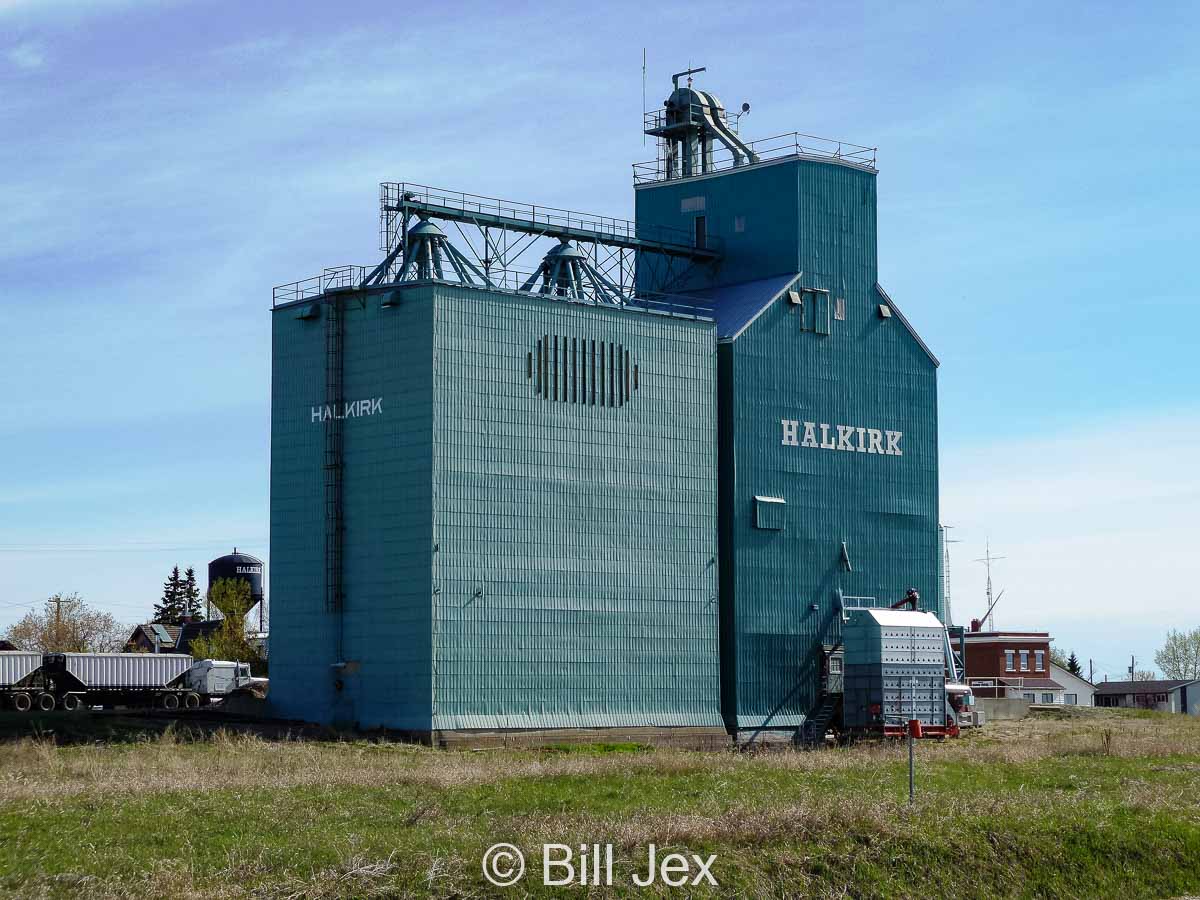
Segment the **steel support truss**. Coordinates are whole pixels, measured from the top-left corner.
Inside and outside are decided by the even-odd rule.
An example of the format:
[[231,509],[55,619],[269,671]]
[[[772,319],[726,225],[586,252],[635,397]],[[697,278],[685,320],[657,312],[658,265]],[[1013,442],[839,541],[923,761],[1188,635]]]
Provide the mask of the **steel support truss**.
[[718,246],[697,246],[689,233],[663,228],[640,228],[629,221],[504,201],[403,183],[381,184],[381,247],[386,256],[360,283],[366,286],[435,279],[491,288],[557,295],[586,302],[622,305],[676,292],[697,267],[710,265],[721,257]]

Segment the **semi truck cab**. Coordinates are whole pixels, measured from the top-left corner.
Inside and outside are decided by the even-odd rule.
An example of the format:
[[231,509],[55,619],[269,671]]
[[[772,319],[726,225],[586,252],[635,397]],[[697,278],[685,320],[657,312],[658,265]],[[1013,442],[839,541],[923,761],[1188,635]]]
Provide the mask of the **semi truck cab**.
[[190,690],[202,695],[213,697],[226,695],[237,689],[252,684],[249,664],[220,660],[206,659],[197,661],[186,673],[185,682]]

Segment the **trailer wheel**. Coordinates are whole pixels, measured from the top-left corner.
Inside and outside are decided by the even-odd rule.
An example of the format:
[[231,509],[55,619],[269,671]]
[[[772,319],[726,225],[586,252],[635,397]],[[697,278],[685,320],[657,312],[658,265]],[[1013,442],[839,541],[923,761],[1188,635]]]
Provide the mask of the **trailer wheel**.
[[171,693],[162,695],[162,705],[165,710],[174,710],[178,709],[180,702],[179,696],[176,694]]
[[82,705],[82,699],[77,695],[67,695],[62,698],[61,704],[63,709],[67,711],[76,711],[80,709]]
[[28,712],[32,706],[32,702],[31,697],[27,694],[19,693],[12,696],[12,703],[15,710],[19,712]]
[[201,704],[201,697],[196,692],[188,692],[184,698],[184,705],[186,709],[193,710],[198,709]]
[[37,696],[36,703],[39,711],[46,712],[52,711],[56,705],[56,701],[53,695],[43,692]]

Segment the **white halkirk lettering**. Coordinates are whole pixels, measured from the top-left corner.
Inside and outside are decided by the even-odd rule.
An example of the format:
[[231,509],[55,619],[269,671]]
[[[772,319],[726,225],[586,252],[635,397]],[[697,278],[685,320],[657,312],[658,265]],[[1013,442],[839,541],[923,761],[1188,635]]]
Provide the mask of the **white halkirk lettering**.
[[854,426],[837,425],[838,437],[838,442],[837,449],[841,451],[853,451],[854,448],[850,441],[850,437],[854,434]]
[[[788,419],[780,419],[783,430],[782,445],[795,446],[881,455],[899,456],[903,455],[900,445],[904,433],[900,430],[885,430],[855,425],[806,422]],[[802,437],[800,430],[801,423],[803,427]]]
[[349,401],[345,401],[340,407],[332,404],[311,407],[311,423],[326,422],[332,420],[345,420],[378,414],[382,412],[382,397],[378,397]]

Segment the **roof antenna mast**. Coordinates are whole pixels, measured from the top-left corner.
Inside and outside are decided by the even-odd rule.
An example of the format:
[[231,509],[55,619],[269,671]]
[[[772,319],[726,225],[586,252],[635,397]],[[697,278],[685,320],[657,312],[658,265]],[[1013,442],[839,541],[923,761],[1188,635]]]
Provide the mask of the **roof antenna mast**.
[[986,544],[985,557],[974,561],[985,563],[987,570],[987,577],[986,590],[988,605],[988,611],[985,616],[984,627],[989,631],[994,631],[994,617],[992,611],[995,605],[993,598],[993,586],[990,563],[1007,558],[1002,556],[993,556],[990,552],[990,537]]

